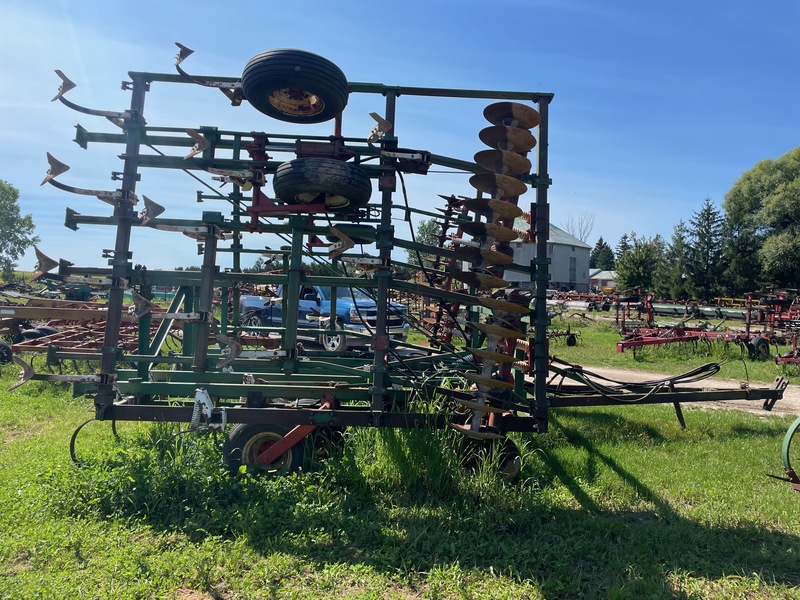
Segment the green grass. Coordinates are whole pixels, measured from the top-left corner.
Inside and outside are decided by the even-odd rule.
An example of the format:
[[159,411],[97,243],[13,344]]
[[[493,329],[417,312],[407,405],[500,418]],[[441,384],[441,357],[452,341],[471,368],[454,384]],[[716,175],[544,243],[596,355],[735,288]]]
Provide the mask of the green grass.
[[[549,434],[514,436],[523,458],[521,477],[511,484],[496,478],[491,455],[467,472],[460,464],[461,440],[451,431],[351,429],[331,460],[312,461],[304,472],[281,478],[232,477],[221,463],[219,438],[195,434],[175,436],[178,426],[119,423],[120,441],[115,440],[107,423],[92,422],[81,431],[76,447],[82,466],[71,463],[68,450],[72,430],[92,416],[90,400],[73,399],[65,386],[33,382],[0,396],[0,598],[177,598],[181,599],[326,598],[800,598],[800,495],[765,475],[781,473],[780,445],[792,418],[685,407],[687,430],[680,429],[670,406],[639,406],[553,411]],[[585,352],[608,333],[586,329],[578,346],[564,351]],[[17,367],[2,366],[1,391],[15,379]]]

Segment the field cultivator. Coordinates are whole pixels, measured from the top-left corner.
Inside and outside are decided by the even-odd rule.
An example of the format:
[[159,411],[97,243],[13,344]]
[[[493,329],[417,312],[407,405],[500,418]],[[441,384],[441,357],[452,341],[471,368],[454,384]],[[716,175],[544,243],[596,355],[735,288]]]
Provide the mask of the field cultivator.
[[[180,44],[174,74],[131,72],[122,87],[131,93],[130,108],[118,111],[89,109],[64,97],[75,85],[58,70],[62,84],[54,100],[116,126],[115,132],[92,132],[78,124],[76,142],[84,148],[104,143],[122,148],[118,190],[92,190],[74,187],[57,180],[70,168],[48,153],[49,170],[43,182],[69,193],[96,198],[114,213],[92,217],[67,207],[66,227],[105,226],[116,228],[115,248],[101,251],[108,267],[80,267],[39,254],[36,276],[65,284],[88,279],[108,293],[102,343],[88,350],[49,345],[48,363],[91,355],[100,367],[90,380],[61,379],[94,398],[95,421],[181,422],[190,431],[225,431],[224,456],[232,470],[278,471],[302,466],[305,438],[314,430],[350,427],[449,428],[476,445],[500,443],[506,449],[502,473],[513,476],[520,464],[509,432],[547,432],[551,407],[668,402],[678,409],[683,402],[738,398],[761,401],[768,410],[783,395],[785,380],[768,387],[724,392],[673,386],[674,378],[634,386],[596,380],[588,372],[550,356],[547,308],[549,211],[548,128],[551,93],[424,88],[348,82],[341,70],[325,58],[299,50],[271,50],[251,58],[240,77],[197,77],[184,71],[184,62],[193,52]],[[467,160],[400,146],[394,124],[401,99],[416,96],[443,103],[441,110],[482,100],[486,124],[476,135],[486,147]],[[145,97],[175,84],[219,89],[234,108],[246,103],[273,121],[292,124],[292,133],[231,130],[216,126],[170,127],[149,124],[144,116]],[[166,207],[137,191],[142,168],[187,172],[206,186],[196,199],[221,201],[230,211],[206,211],[197,219],[170,219]],[[203,259],[200,271],[148,269],[132,262],[131,238],[146,231],[166,245],[191,237]],[[336,317],[335,292],[327,315],[304,290],[312,286],[360,291],[374,299],[377,314],[362,334],[343,330]],[[464,175],[469,195],[441,195],[444,207],[434,210],[418,209],[408,196],[405,178],[425,176],[433,166]],[[269,299],[271,310],[282,310],[278,326],[243,321],[238,302],[243,285],[282,290],[280,297]],[[275,255],[282,268],[268,273],[244,273],[241,260],[251,253],[264,253],[263,235],[278,237],[285,243]],[[363,103],[376,102],[371,131],[345,137],[348,100],[357,94]],[[298,341],[344,335],[365,337],[366,349],[331,351]],[[414,238],[413,218],[437,219],[442,232],[436,245],[423,244]],[[428,340],[419,344],[388,335],[389,322],[400,315]],[[178,289],[170,307],[160,313],[150,302],[156,285]],[[514,262],[513,241],[535,243],[536,257],[528,265]],[[415,297],[423,313],[395,309],[390,298]],[[131,316],[137,323],[137,348],[128,347],[123,329]],[[333,122],[331,135],[309,135],[302,126]],[[180,347],[168,352],[162,343],[178,323]],[[525,274],[528,286],[512,287],[503,277],[509,271]],[[418,265],[404,264],[392,255],[395,250],[420,257]],[[322,265],[328,274],[308,275],[304,260]],[[203,177],[231,186],[228,194],[206,184]],[[404,281],[393,275],[400,266],[417,275]],[[356,303],[348,317],[366,323]],[[713,372],[709,369],[686,377],[691,383]],[[125,292],[132,294],[133,311],[124,307]],[[222,254],[231,261],[228,268],[217,265]],[[29,368],[22,380],[38,378]],[[395,225],[409,228],[404,238]]]
[[[773,356],[770,346],[782,344],[797,331],[800,324],[800,314],[797,309],[797,300],[789,298],[785,292],[753,292],[745,299],[719,299],[718,305],[712,306],[695,303],[675,303],[655,302],[651,293],[638,295],[619,320],[620,330],[623,340],[617,343],[617,351],[677,343],[722,343],[740,345],[753,359],[765,360]],[[655,316],[672,316],[681,319],[676,325],[655,326]],[[716,326],[707,323],[705,319],[720,318]],[[737,330],[729,331],[725,323],[733,322]],[[638,318],[631,318],[632,309],[638,312]],[[690,326],[689,321],[698,321],[698,325]]]

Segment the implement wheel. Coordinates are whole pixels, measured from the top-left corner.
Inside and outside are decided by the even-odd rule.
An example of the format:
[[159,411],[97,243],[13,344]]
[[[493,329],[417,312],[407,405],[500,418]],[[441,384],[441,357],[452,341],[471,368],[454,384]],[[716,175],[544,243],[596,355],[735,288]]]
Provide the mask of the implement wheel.
[[769,360],[771,356],[769,341],[765,338],[758,336],[751,338],[748,344],[748,348],[750,356],[753,360]]
[[279,120],[294,123],[320,123],[334,118],[343,111],[349,99],[349,85],[343,72],[332,62],[313,53],[292,49],[278,49],[261,53],[252,58],[245,66],[242,77],[242,91],[244,96],[256,110]]
[[243,466],[248,473],[259,474],[272,474],[299,470],[303,466],[304,456],[304,445],[302,441],[297,443],[283,454],[273,463],[266,464],[258,458],[263,452],[283,438],[286,432],[283,428],[274,425],[262,424],[237,424],[230,430],[223,446],[223,456],[231,472],[235,474],[241,472]]
[[366,172],[358,166],[335,159],[325,158],[302,158],[285,162],[278,167],[273,178],[273,187],[276,197],[289,204],[301,203],[305,204],[324,203],[327,209],[333,212],[358,208],[368,204],[372,191],[372,184]]
[[[792,459],[794,459],[796,466],[800,461],[800,435],[797,435],[800,430],[800,417],[798,417],[790,427],[785,436],[782,447],[782,457],[786,474],[791,482],[800,486],[800,478],[792,466]],[[794,447],[792,444],[794,441]]]

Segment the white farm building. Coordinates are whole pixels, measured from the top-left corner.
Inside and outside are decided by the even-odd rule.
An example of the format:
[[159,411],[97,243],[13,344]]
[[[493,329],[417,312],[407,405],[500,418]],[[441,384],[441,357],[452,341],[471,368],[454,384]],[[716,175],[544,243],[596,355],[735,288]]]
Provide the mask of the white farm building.
[[[549,266],[550,280],[547,288],[564,291],[589,292],[589,259],[591,247],[551,223],[547,251],[550,262]],[[528,265],[535,256],[535,244],[526,242],[510,242],[514,252],[514,262],[521,265]],[[525,288],[532,288],[532,283],[525,274],[510,271],[506,271],[503,277],[513,285]]]

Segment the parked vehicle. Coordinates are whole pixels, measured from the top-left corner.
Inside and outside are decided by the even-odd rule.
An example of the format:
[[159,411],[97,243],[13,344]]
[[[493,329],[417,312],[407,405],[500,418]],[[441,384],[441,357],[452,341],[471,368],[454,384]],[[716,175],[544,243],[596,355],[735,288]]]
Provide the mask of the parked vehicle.
[[[336,290],[334,325],[336,330],[343,333],[315,335],[303,335],[302,331],[297,334],[300,339],[311,339],[319,343],[329,352],[341,352],[350,347],[361,347],[369,345],[377,318],[377,303],[365,291],[358,288],[318,286],[301,286],[298,304],[298,327],[318,329],[330,327],[333,288]],[[283,288],[279,285],[274,298],[244,295],[240,299],[240,311],[243,325],[277,327],[282,326],[283,310]],[[406,339],[409,328],[407,318],[408,308],[401,303],[391,302],[388,316],[387,333],[394,339]],[[344,335],[348,331],[362,335]]]

